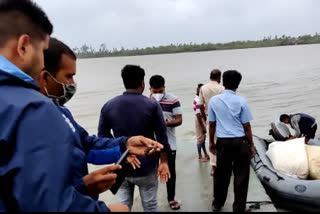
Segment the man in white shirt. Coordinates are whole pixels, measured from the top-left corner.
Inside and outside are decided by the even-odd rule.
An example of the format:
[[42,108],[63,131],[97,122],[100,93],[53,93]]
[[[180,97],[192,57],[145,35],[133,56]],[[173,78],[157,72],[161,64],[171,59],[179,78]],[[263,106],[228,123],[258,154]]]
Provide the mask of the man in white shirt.
[[[220,85],[221,79],[221,71],[217,69],[215,69],[211,71],[210,78],[210,82],[201,87],[201,89],[199,95],[199,103],[203,119],[207,122],[207,118],[208,112],[209,101],[213,96],[221,94],[224,90],[224,86]],[[216,156],[209,152],[210,160],[210,164],[212,168],[210,175],[213,176],[215,168],[216,168]]]

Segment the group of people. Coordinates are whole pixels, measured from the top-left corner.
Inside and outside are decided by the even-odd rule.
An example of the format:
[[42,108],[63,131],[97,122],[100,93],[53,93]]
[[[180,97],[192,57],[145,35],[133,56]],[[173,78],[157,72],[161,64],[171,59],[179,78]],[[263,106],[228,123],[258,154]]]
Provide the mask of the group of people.
[[182,125],[182,110],[181,105],[178,99],[175,95],[166,92],[165,79],[160,75],[155,75],[151,77],[149,82],[150,88],[150,98],[143,95],[145,87],[144,77],[145,73],[144,69],[136,65],[126,65],[122,70],[121,74],[126,90],[123,94],[112,99],[103,106],[100,117],[98,129],[98,137],[110,137],[131,136],[140,135],[151,138],[155,135],[157,140],[164,145],[164,151],[160,156],[160,164],[158,167],[158,157],[154,156],[140,157],[133,160],[129,158],[128,161],[134,164],[138,163],[139,168],[131,172],[127,175],[116,196],[119,202],[128,205],[131,210],[133,204],[134,188],[138,186],[143,207],[145,212],[152,212],[157,211],[157,191],[158,187],[157,174],[160,175],[162,171],[167,172],[160,177],[166,182],[167,188],[167,197],[169,206],[175,210],[180,208],[180,204],[175,199],[176,173],[175,165],[177,146],[175,131],[175,127]]
[[[250,168],[250,159],[255,156],[256,152],[254,147],[250,122],[252,118],[248,105],[245,99],[236,95],[236,91],[241,81],[242,77],[238,71],[230,70],[223,73],[223,85],[220,84],[221,80],[221,70],[215,69],[210,72],[210,82],[205,85],[201,83],[197,85],[196,91],[196,95],[193,101],[193,107],[195,114],[195,124],[199,162],[205,162],[209,160],[212,167],[210,175],[214,176],[214,199],[212,203],[212,211],[218,211],[223,207],[227,197],[228,188],[232,171],[234,175],[234,191],[235,197],[233,207],[233,211],[238,212],[242,212],[247,210],[246,203],[248,188]],[[289,124],[295,130],[294,134],[289,136],[289,139],[305,136],[305,143],[314,138],[317,128],[316,120],[312,116],[302,113],[298,113],[292,115],[282,114],[279,119],[282,123]],[[206,137],[206,133],[209,133],[209,153],[207,153],[205,145]],[[205,154],[203,158],[201,151]]]
[[[160,75],[153,75],[149,81],[150,97],[142,96],[145,89],[145,70],[138,65],[126,65],[120,72],[126,92],[110,100],[102,107],[98,128],[98,136],[90,136],[86,130],[77,123],[65,105],[75,94],[77,86],[74,80],[76,73],[76,55],[67,45],[57,39],[50,37],[53,31],[53,27],[44,11],[31,0],[0,0],[0,163],[0,211],[130,211],[133,204],[135,186],[138,186],[144,211],[151,212],[157,211],[157,201],[158,179],[167,185],[167,195],[168,205],[175,210],[180,208],[180,204],[175,200],[177,143],[175,128],[182,124],[182,109],[178,98],[167,91],[164,77]],[[250,170],[250,160],[255,154],[250,123],[252,117],[246,100],[235,93],[243,77],[237,70],[230,70],[223,73],[215,68],[210,75],[210,82],[204,85],[198,84],[194,105],[198,152],[200,161],[210,161],[212,167],[211,174],[214,178],[214,199],[212,203],[212,211],[218,211],[224,206],[232,172],[235,177],[234,188],[235,196],[233,211],[245,212]],[[127,161],[132,166],[116,195],[119,203],[107,205],[103,202],[98,200],[99,194],[109,190],[116,181],[117,171],[121,170],[121,165],[113,165],[127,149],[130,154]],[[88,173],[88,163],[109,165],[95,171]],[[305,114],[299,117],[291,116],[283,116],[281,120],[287,123],[288,117],[293,121],[304,120]],[[206,133],[209,133],[209,153],[205,149]],[[315,121],[308,121],[315,130]],[[221,75],[224,82],[221,86]]]
[[[196,115],[195,122],[198,152],[200,161],[206,161],[210,159],[210,165],[212,166],[211,173],[214,177],[214,192],[212,206],[212,211],[220,211],[226,202],[229,185],[232,173],[234,174],[234,192],[235,196],[233,206],[233,212],[242,212],[246,211],[246,203],[250,172],[250,159],[255,156],[256,151],[253,142],[251,127],[250,123],[252,116],[246,100],[242,97],[235,95],[243,76],[237,70],[229,70],[221,74],[221,70],[215,69],[210,73],[210,82],[204,85],[198,84],[196,96],[193,102],[194,111]],[[205,145],[206,135],[207,131],[209,134],[209,142],[210,158],[206,151]],[[206,156],[203,158],[201,153],[201,148]],[[222,74],[223,85],[220,84]]]
[[[157,211],[156,193],[159,175],[161,182],[168,182],[168,202],[173,209],[179,208],[179,204],[174,200],[175,194],[175,139],[174,128],[182,123],[182,115],[179,101],[172,95],[164,92],[165,87],[163,77],[155,76],[151,82],[151,99],[141,95],[144,89],[144,70],[138,66],[129,65],[124,67],[121,73],[127,91],[122,95],[111,100],[102,108],[98,136],[91,136],[76,122],[71,113],[64,105],[72,98],[76,91],[77,85],[74,80],[76,73],[76,57],[72,50],[62,42],[50,36],[53,30],[53,26],[42,9],[31,0],[0,0],[0,129],[0,211],[83,211],[87,212],[106,211],[129,211],[132,205],[134,185],[138,184],[145,211]],[[100,193],[109,190],[116,181],[117,171],[121,170],[121,165],[113,165],[127,149],[130,154],[128,161],[135,170],[126,178],[117,194],[120,203],[107,205],[98,199]],[[110,165],[89,173],[87,163]],[[165,96],[159,97],[163,92]]]

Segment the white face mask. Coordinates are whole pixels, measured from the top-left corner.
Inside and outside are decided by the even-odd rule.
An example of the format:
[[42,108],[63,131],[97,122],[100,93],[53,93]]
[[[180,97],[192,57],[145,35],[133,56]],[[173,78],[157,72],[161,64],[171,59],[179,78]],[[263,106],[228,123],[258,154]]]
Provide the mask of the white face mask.
[[159,102],[164,98],[165,94],[157,93],[158,94],[154,94],[152,95],[157,102]]

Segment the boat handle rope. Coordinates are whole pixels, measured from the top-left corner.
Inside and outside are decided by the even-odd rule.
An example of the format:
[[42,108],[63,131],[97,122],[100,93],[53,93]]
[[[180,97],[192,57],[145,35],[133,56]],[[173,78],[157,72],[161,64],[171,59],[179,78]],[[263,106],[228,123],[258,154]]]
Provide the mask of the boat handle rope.
[[[254,161],[256,164],[254,168],[253,168],[256,173],[260,168],[264,166],[265,167],[269,170],[273,172],[274,172],[278,179],[278,181],[280,180],[284,180],[284,178],[282,176],[278,175],[278,173],[274,170],[273,170],[265,164],[263,163],[261,159],[259,154],[257,152],[255,158],[254,156]],[[256,161],[256,156],[259,157],[260,160],[258,161]],[[258,166],[260,167],[255,167],[260,163],[262,164],[260,165]]]
[[[254,161],[255,165],[253,169],[254,169],[255,172],[257,172],[260,168],[264,166],[267,167],[269,167],[267,165],[263,164],[263,163],[258,153],[257,152],[255,157],[254,155]],[[256,156],[258,156],[260,160],[258,161],[256,161]],[[258,166],[258,167],[256,166],[260,163],[262,164]]]

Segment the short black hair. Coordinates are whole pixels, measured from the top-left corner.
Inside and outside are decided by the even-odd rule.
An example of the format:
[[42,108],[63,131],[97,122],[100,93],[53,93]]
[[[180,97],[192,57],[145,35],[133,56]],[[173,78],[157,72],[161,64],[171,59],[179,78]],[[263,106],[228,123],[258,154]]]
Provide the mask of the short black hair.
[[201,83],[197,85],[197,88],[200,89],[204,84]]
[[37,4],[30,0],[0,0],[0,33],[1,37],[0,42],[0,47],[3,47],[9,39],[16,38],[24,34],[28,34],[31,38],[31,43],[35,39],[45,39],[46,35],[52,35],[53,27],[46,14]]
[[216,80],[221,78],[221,71],[218,69],[213,69],[210,74],[210,80]]
[[122,69],[121,74],[125,88],[128,89],[136,89],[141,85],[144,80],[145,72],[140,66],[136,65],[127,65]]
[[155,75],[151,77],[149,81],[150,87],[156,89],[158,89],[165,86],[165,81],[164,77],[163,77],[160,75]]
[[232,89],[230,90],[237,89],[242,79],[242,74],[235,70],[229,70],[223,73],[223,86],[227,89]]
[[55,38],[50,37],[50,41],[49,44],[49,48],[45,51],[44,52],[44,57],[45,69],[55,77],[57,72],[58,72],[61,67],[61,62],[63,54],[64,54],[70,57],[75,60],[77,59],[76,55],[75,54],[67,45]]
[[290,119],[289,115],[285,114],[282,114],[280,117],[280,121],[283,122],[287,119]]

